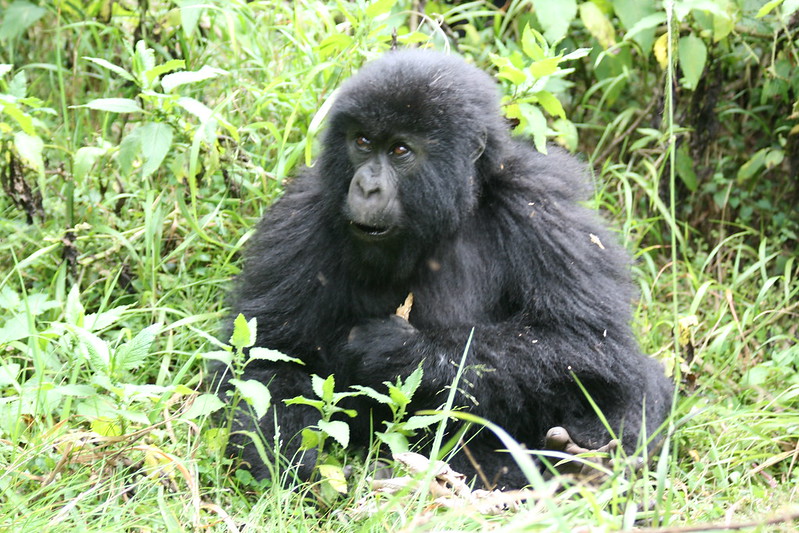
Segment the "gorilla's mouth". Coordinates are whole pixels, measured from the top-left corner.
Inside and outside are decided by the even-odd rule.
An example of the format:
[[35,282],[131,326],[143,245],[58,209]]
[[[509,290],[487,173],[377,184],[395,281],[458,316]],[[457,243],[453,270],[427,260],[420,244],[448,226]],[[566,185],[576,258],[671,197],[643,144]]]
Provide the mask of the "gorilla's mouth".
[[352,232],[358,237],[367,240],[380,240],[388,237],[392,232],[392,228],[390,227],[369,225],[352,221],[350,225]]

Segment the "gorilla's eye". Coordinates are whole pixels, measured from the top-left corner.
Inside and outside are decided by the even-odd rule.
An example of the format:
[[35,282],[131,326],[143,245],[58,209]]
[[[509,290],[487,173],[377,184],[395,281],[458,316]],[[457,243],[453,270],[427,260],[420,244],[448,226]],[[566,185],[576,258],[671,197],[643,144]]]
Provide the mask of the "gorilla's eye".
[[358,148],[362,150],[371,150],[371,141],[363,135],[360,135],[355,138],[355,143]]
[[409,154],[411,151],[409,147],[402,143],[398,143],[391,148],[391,154],[395,156],[403,156]]

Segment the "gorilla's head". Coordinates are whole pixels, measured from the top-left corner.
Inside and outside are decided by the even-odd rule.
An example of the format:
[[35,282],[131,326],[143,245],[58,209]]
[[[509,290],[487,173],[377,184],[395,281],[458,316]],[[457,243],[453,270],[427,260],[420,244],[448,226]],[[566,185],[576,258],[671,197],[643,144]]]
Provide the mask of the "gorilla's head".
[[357,247],[365,252],[364,259],[383,250],[396,250],[403,256],[451,235],[473,210],[485,182],[501,166],[503,150],[508,141],[508,127],[500,112],[498,87],[491,77],[458,57],[425,50],[404,50],[389,53],[364,67],[342,86],[331,109],[320,161],[322,175],[328,190],[339,198],[339,214],[347,223]]

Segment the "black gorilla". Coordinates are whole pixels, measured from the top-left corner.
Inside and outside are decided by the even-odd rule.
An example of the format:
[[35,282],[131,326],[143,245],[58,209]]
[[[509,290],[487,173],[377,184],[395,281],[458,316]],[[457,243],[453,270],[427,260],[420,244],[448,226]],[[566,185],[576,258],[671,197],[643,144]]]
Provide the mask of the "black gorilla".
[[[530,448],[542,448],[548,428],[564,426],[578,445],[596,449],[611,438],[575,380],[576,376],[630,451],[637,446],[641,434],[652,436],[669,412],[672,387],[657,362],[642,356],[629,325],[633,291],[628,270],[629,258],[597,214],[578,203],[589,195],[584,168],[570,156],[554,149],[547,157],[509,135],[509,126],[500,113],[497,86],[489,76],[458,58],[428,51],[395,51],[368,65],[342,87],[331,110],[321,155],[315,167],[302,171],[264,217],[249,245],[245,265],[235,290],[232,311],[258,320],[257,344],[301,359],[305,365],[252,361],[243,376],[268,384],[274,405],[260,422],[240,409],[231,436],[256,477],[270,476],[250,439],[258,426],[268,450],[275,438],[275,410],[285,455],[299,463],[300,477],[309,475],[315,456],[298,459],[299,430],[318,421],[318,412],[303,406],[285,406],[281,400],[299,395],[312,396],[310,375],[336,375],[338,391],[356,383],[385,391],[383,382],[406,376],[423,363],[423,381],[412,402],[413,410],[438,408],[444,401],[472,327],[475,335],[466,362],[469,388],[457,403],[496,423]],[[499,483],[505,486],[523,486],[525,479],[491,433],[484,429],[468,446],[490,480],[505,465],[511,469]],[[369,400],[357,398],[350,407],[360,410],[351,438],[354,445],[368,443],[370,416],[375,416],[374,427],[381,430],[380,414]],[[407,322],[393,314],[410,292],[415,299]],[[476,471],[461,453],[452,466],[466,474]]]

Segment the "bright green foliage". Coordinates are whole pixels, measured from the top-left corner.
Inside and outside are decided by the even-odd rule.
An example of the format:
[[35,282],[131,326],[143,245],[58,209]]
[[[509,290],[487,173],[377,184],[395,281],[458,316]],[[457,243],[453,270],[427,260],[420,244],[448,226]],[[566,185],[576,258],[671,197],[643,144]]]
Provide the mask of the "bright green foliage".
[[[265,531],[446,530],[622,530],[636,527],[742,523],[791,508],[799,478],[799,357],[797,353],[799,184],[799,2],[732,0],[514,0],[501,10],[486,2],[277,0],[75,1],[0,0],[0,464],[0,531],[152,531],[260,529]],[[224,453],[231,425],[223,401],[268,417],[272,403],[268,385],[240,378],[247,364],[260,359],[300,364],[293,356],[254,346],[258,324],[236,317],[229,338],[221,338],[225,292],[256,220],[301,164],[312,164],[332,101],[342,80],[396,43],[456,51],[497,78],[517,135],[545,151],[550,141],[584,155],[596,175],[594,204],[611,216],[637,258],[632,268],[641,293],[634,320],[644,350],[664,361],[681,386],[670,436],[658,461],[634,473],[617,464],[596,485],[564,478],[558,490],[542,481],[521,513],[484,517],[471,506],[450,510],[391,496],[370,500],[371,488],[348,447],[350,414],[339,403],[350,395],[365,395],[390,409],[392,422],[373,429],[382,453],[405,451],[419,432],[443,423],[443,412],[413,413],[411,400],[423,376],[419,370],[379,391],[360,387],[336,392],[336,376],[314,377],[314,397],[292,400],[319,409],[319,422],[295,438],[324,451],[318,470],[320,482],[289,492],[278,483],[258,482]],[[233,396],[222,399],[207,387],[208,359],[231,365]],[[277,444],[251,436],[264,458]],[[792,523],[759,527],[793,531]],[[502,441],[517,455],[526,454],[511,441]],[[468,395],[468,382],[455,387]],[[356,474],[345,483],[349,465]]]

